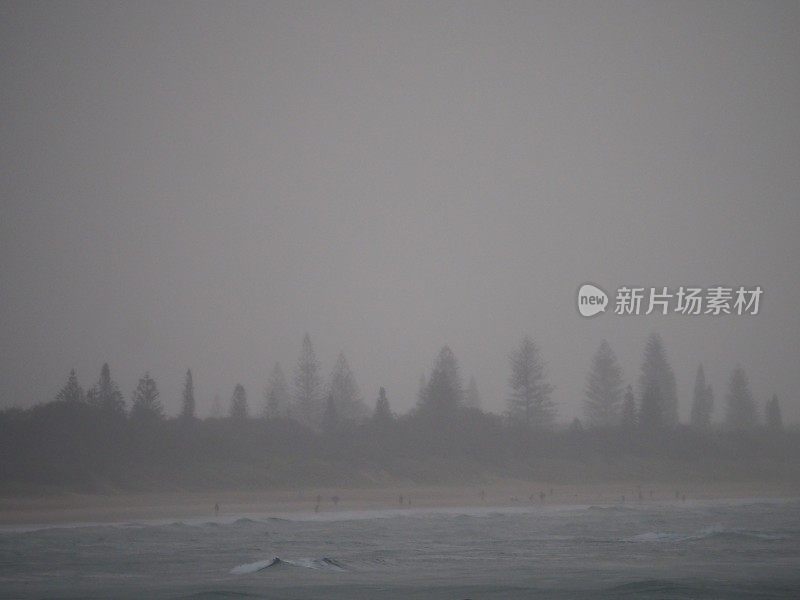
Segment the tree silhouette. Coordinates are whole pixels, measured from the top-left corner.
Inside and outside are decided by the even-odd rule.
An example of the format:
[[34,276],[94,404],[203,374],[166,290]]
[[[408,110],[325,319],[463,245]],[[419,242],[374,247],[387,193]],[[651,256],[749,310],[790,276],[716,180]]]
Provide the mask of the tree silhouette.
[[639,384],[640,385],[642,404],[640,414],[640,423],[646,427],[655,428],[671,427],[678,424],[678,408],[675,377],[667,358],[663,342],[658,334],[652,333],[648,338],[645,346]]
[[372,418],[373,423],[377,426],[382,427],[390,425],[394,422],[395,417],[391,410],[384,387],[380,387],[378,398],[376,402],[375,409]]
[[700,429],[708,429],[711,425],[711,420],[713,409],[713,391],[711,386],[707,384],[702,363],[697,370],[694,388],[690,420],[691,425]]
[[237,383],[231,398],[230,409],[230,416],[232,419],[241,421],[246,420],[249,416],[249,409],[245,389],[242,385]]
[[779,432],[783,430],[783,423],[782,414],[778,398],[776,394],[773,394],[772,398],[767,403],[765,408],[766,418],[766,427],[772,432]]
[[623,389],[622,370],[613,351],[607,341],[603,340],[592,360],[591,368],[586,381],[586,398],[584,404],[584,410],[588,424],[593,427],[610,427],[620,424],[620,404],[622,397]]
[[109,365],[105,362],[102,367],[100,377],[96,385],[91,389],[87,395],[87,401],[101,410],[110,414],[125,415],[125,404],[123,396],[118,386],[111,378]]
[[422,398],[418,405],[418,411],[420,415],[435,423],[440,423],[453,417],[458,409],[462,406],[463,394],[457,359],[449,347],[445,345],[439,352]]
[[321,407],[322,403],[320,369],[309,335],[307,333],[303,339],[302,346],[295,373],[294,382],[294,403],[293,412],[301,422],[314,427],[320,427],[322,412]]
[[191,369],[187,369],[183,388],[182,399],[181,418],[185,420],[193,420],[196,415],[196,409],[194,393],[193,379]]
[[754,400],[750,388],[748,379],[744,369],[740,366],[736,366],[730,377],[727,398],[727,405],[726,424],[729,429],[740,431],[752,429],[758,425],[758,418]]
[[82,402],[85,400],[85,394],[77,379],[75,369],[71,369],[67,382],[56,395],[56,400],[73,403]]
[[139,379],[138,385],[132,396],[132,404],[130,416],[133,421],[142,424],[150,424],[162,420],[164,416],[163,406],[159,399],[159,393],[156,383],[150,376],[147,371],[143,377]]
[[511,370],[510,382],[511,393],[508,399],[508,416],[513,423],[520,424],[526,428],[545,429],[552,427],[555,416],[555,408],[550,398],[553,388],[546,380],[544,364],[540,356],[538,347],[531,338],[525,336],[516,350],[510,356]]
[[343,420],[357,421],[365,418],[368,412],[366,406],[361,398],[359,389],[354,375],[351,370],[343,352],[340,352],[331,375],[329,391],[333,398],[339,418]]

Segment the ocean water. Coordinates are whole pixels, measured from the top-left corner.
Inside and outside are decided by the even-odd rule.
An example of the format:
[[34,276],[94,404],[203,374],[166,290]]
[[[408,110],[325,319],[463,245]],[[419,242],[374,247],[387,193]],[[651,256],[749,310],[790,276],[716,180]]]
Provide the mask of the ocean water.
[[800,598],[800,500],[741,500],[648,505],[503,507],[436,510],[415,509],[290,515],[285,517],[258,515],[168,522],[2,529],[0,533],[0,598],[179,598],[362,599],[639,598]]

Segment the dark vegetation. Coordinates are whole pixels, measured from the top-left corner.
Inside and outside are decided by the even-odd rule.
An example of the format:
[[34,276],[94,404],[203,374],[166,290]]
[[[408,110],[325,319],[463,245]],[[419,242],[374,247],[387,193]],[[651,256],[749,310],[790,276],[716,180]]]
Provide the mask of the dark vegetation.
[[186,374],[179,416],[165,417],[155,380],[145,373],[131,397],[130,409],[105,364],[97,383],[85,393],[73,371],[55,400],[26,409],[8,409],[0,413],[0,482],[5,492],[48,489],[77,491],[281,488],[317,485],[363,485],[404,482],[428,483],[486,481],[500,477],[569,482],[609,480],[799,480],[800,432],[784,430],[778,397],[774,396],[759,410],[742,367],[735,367],[728,383],[722,423],[713,423],[714,393],[698,366],[689,423],[679,423],[674,376],[660,338],[653,334],[646,343],[637,390],[625,383],[614,352],[605,341],[600,345],[587,376],[584,418],[562,427],[555,424],[556,410],[538,346],[528,337],[511,354],[507,411],[503,416],[483,411],[475,379],[463,388],[456,358],[447,346],[441,350],[428,376],[422,379],[415,408],[401,417],[393,414],[386,391],[380,388],[373,409],[366,405],[344,356],[340,354],[328,383],[324,385],[310,339],[306,335],[291,387],[277,364],[272,372],[258,410],[252,411],[243,385],[235,386],[227,413],[197,419],[191,370]]

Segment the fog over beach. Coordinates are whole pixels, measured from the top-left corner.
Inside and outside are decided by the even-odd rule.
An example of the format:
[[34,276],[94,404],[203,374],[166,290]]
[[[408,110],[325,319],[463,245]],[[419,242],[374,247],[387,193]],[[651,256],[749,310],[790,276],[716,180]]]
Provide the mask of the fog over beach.
[[23,598],[515,599],[520,598],[795,598],[800,596],[800,277],[800,3],[795,0],[413,2],[357,1],[6,2],[0,10],[0,597]]

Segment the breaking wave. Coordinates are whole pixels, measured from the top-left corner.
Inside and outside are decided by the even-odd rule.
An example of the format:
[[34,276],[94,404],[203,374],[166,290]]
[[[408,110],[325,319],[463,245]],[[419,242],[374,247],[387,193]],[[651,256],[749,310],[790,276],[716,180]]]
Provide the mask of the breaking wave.
[[342,572],[346,570],[338,561],[327,557],[315,558],[301,558],[289,560],[280,558],[276,556],[271,559],[235,566],[229,573],[239,575],[255,573],[269,568],[278,567],[282,565],[325,571]]
[[777,541],[785,539],[785,536],[769,532],[740,529],[731,529],[719,527],[708,527],[693,533],[655,532],[648,532],[625,538],[621,541],[630,542],[674,542],[695,541],[716,538],[726,538],[733,539],[737,538],[766,540],[771,541]]

